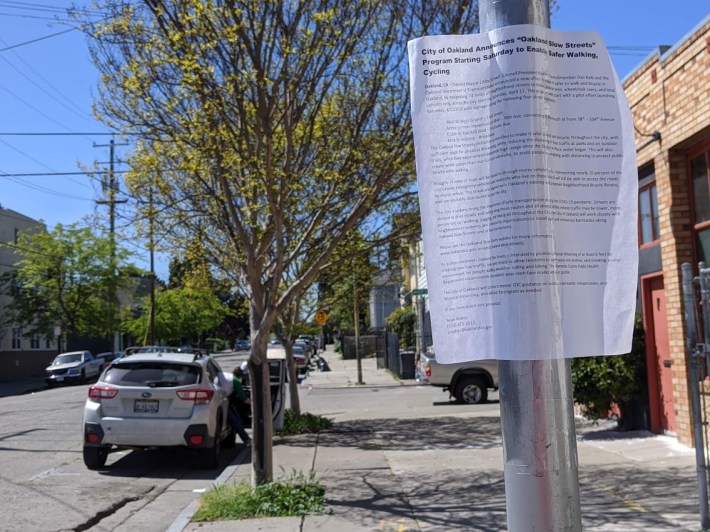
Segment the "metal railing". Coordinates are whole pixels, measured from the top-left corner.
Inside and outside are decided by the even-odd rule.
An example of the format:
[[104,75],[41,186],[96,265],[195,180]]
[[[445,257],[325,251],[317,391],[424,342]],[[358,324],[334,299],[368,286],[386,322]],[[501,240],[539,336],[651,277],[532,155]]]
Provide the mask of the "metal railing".
[[[693,277],[691,263],[682,263],[684,313],[686,328],[686,344],[688,363],[688,377],[690,390],[697,477],[699,505],[702,529],[710,529],[710,518],[708,510],[708,450],[706,444],[708,440],[708,428],[705,394],[701,394],[701,377],[700,364],[707,368],[707,357],[710,352],[710,293],[710,270],[705,268],[705,264],[701,262],[698,269],[700,275]],[[700,306],[702,310],[702,328],[698,313],[698,287],[700,294]],[[699,341],[701,328],[704,342]]]

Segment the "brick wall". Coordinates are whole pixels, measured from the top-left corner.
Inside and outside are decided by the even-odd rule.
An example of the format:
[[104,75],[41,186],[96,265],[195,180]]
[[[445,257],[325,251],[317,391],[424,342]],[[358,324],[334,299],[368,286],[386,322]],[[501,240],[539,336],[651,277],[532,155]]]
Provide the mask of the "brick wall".
[[[660,221],[662,268],[667,305],[667,322],[672,363],[673,388],[678,438],[681,443],[692,446],[692,427],[685,346],[685,329],[682,302],[681,265],[684,261],[694,263],[694,234],[691,213],[687,151],[710,137],[710,23],[707,19],[705,23],[685,41],[668,50],[664,55],[651,57],[624,81],[624,89],[632,111],[636,133],[636,145],[643,148],[637,152],[638,167],[653,162],[655,169]],[[661,142],[648,142],[655,131],[661,132]]]

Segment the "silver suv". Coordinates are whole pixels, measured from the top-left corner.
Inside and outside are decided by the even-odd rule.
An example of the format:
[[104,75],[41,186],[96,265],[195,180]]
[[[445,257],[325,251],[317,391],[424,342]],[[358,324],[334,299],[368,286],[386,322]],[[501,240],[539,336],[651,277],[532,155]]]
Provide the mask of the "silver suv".
[[93,469],[104,468],[109,451],[121,448],[133,449],[182,446],[199,451],[202,466],[211,469],[218,467],[221,446],[235,446],[235,435],[227,421],[229,402],[227,392],[219,386],[221,369],[213,359],[203,354],[165,352],[139,353],[120,358],[107,367],[95,385],[89,388],[83,419],[83,456],[86,467]]
[[423,375],[427,378],[430,385],[440,387],[449,392],[459,403],[477,404],[486,402],[489,389],[497,390],[499,386],[498,375],[498,362],[494,360],[480,360],[447,364],[436,362],[433,347],[430,347],[425,357],[422,357],[423,366],[421,370]]

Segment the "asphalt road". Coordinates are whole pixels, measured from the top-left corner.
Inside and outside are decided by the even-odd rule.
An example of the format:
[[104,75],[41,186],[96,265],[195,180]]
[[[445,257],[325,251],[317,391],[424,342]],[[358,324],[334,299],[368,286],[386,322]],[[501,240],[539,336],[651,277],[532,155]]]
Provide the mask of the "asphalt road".
[[[213,470],[197,469],[197,456],[186,450],[123,451],[110,454],[107,462],[108,468],[102,471],[89,471],[84,465],[82,457],[81,423],[88,385],[74,385],[50,389],[42,388],[30,394],[0,397],[0,531],[49,531],[117,530],[164,531],[184,507],[194,500],[198,493],[210,487],[223,470],[243,448],[223,449],[220,468]],[[215,357],[226,372],[245,358],[246,352]]]

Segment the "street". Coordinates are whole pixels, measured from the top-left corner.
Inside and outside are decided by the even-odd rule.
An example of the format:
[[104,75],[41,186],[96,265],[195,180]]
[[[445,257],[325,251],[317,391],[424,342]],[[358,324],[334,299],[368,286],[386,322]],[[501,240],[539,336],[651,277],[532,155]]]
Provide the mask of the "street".
[[[279,437],[274,449],[276,471],[315,470],[326,486],[330,515],[307,517],[302,529],[331,530],[346,523],[360,530],[501,530],[506,517],[498,395],[492,392],[486,405],[461,405],[450,402],[446,391],[408,381],[397,382],[386,370],[376,370],[372,359],[365,360],[364,384],[357,386],[354,361],[338,361],[338,355],[328,353],[332,372],[314,373],[299,386],[304,411],[334,419],[335,427],[319,436]],[[0,531],[149,531],[182,530],[192,514],[184,511],[214,484],[248,479],[250,468],[241,446],[223,452],[220,468],[211,472],[194,468],[194,457],[187,451],[129,451],[110,454],[106,470],[94,472],[85,469],[81,454],[81,419],[87,385],[80,385],[0,397],[0,493],[3,518]],[[578,446],[583,517],[585,530],[697,530],[697,498],[692,450],[678,447],[674,440],[645,433],[625,434],[586,424],[578,428]],[[217,354],[216,359],[226,372],[239,364],[246,354]],[[255,530],[256,521],[224,523],[228,530]],[[195,530],[203,524],[190,524],[186,530]],[[181,516],[186,522],[175,528]],[[231,462],[244,463],[235,469]]]
[[[39,388],[33,393],[0,397],[0,498],[2,505],[0,531],[125,530],[164,531],[181,510],[196,498],[196,494],[210,487],[223,470],[243,448],[239,445],[233,449],[223,449],[220,469],[203,470],[196,467],[196,457],[188,451],[175,450],[135,451],[122,451],[109,454],[106,471],[89,471],[83,463],[81,423],[88,385],[65,386],[48,389],[39,382]],[[217,357],[226,372],[243,356]]]

